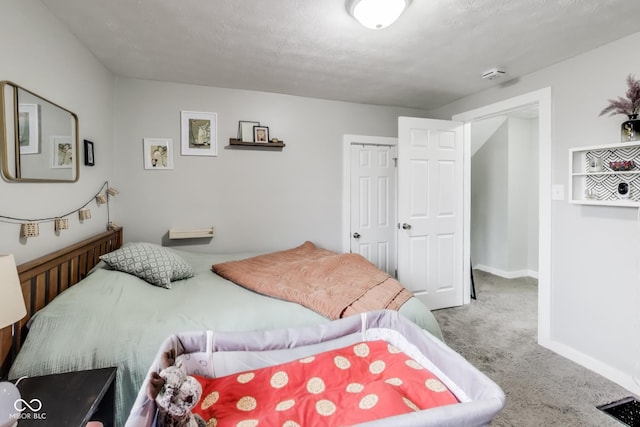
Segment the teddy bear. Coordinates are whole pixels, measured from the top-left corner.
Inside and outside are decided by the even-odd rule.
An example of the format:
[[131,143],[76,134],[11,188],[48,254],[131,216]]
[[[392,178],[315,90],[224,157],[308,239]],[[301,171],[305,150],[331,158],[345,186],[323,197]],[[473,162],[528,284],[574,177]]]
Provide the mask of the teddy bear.
[[148,382],[147,393],[148,397],[156,402],[158,408],[157,427],[206,427],[206,423],[202,417],[190,411],[201,399],[202,391],[201,384],[194,378],[186,374],[182,367],[174,365],[175,357],[172,351],[164,354],[160,364],[162,368],[159,372],[152,372]]

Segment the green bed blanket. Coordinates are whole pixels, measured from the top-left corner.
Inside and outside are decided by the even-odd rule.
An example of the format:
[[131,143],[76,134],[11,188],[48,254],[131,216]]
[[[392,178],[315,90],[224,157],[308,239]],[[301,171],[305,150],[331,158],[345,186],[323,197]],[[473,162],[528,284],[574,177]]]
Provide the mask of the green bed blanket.
[[[211,264],[238,259],[242,259],[256,254],[215,255],[174,250],[192,266],[196,277],[174,282],[171,289],[153,286],[137,277],[110,269],[102,261],[87,278],[61,294],[31,319],[27,338],[10,371],[10,378],[14,378],[113,366],[117,367],[116,386],[116,425],[123,425],[150,366],[161,344],[168,336],[182,332],[206,330],[229,331],[261,330],[303,326],[329,322],[326,318],[300,305],[254,293],[218,276],[210,270]],[[440,328],[431,312],[416,298],[412,298],[400,308],[400,313],[442,340]]]

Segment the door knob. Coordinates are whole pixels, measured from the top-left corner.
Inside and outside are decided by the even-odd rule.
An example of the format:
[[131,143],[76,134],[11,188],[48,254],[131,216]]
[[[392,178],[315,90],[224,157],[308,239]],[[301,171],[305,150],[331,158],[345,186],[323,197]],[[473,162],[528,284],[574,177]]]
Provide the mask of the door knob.
[[356,232],[353,233],[353,238],[357,239],[360,238],[360,234]]
[[403,223],[402,226],[403,229],[406,230],[410,230],[412,226],[411,225],[407,223]]

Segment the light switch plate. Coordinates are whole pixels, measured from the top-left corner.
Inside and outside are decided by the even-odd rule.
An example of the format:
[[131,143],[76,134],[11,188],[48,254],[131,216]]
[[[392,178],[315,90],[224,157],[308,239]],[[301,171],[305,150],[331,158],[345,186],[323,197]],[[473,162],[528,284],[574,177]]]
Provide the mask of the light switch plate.
[[564,185],[553,185],[552,188],[552,200],[564,200],[565,196]]

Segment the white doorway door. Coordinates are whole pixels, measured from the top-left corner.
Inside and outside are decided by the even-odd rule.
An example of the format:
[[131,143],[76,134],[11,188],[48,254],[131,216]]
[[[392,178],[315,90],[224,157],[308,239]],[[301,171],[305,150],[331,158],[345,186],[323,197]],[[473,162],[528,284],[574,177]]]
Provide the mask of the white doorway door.
[[396,265],[395,216],[396,212],[396,145],[361,143],[350,143],[350,227],[349,232],[350,252],[359,254],[363,256],[380,269],[395,277]]
[[463,129],[462,123],[452,121],[399,117],[398,131],[398,279],[432,310],[442,308],[463,305],[464,269],[464,234]]

